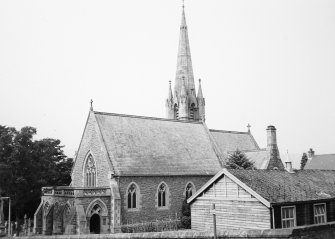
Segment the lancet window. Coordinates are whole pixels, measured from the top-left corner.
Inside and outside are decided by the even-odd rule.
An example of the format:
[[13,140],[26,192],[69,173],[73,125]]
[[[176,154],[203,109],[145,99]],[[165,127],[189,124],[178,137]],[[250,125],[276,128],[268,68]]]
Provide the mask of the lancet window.
[[159,186],[158,191],[158,207],[164,207],[168,205],[166,205],[167,197],[167,186],[163,183]]
[[137,188],[135,184],[133,182],[133,185],[132,183],[128,189],[128,209],[133,209],[137,208]]
[[86,161],[85,171],[86,181],[86,186],[89,187],[95,187],[96,185],[96,169],[95,162],[92,156],[93,155],[89,155]]
[[190,107],[189,116],[190,119],[193,120],[195,119],[195,105],[193,102]]

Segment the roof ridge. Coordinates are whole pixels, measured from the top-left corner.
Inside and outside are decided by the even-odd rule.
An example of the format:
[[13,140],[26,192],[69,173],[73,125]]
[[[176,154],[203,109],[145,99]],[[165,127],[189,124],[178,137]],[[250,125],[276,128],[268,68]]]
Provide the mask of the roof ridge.
[[164,118],[152,117],[146,116],[130,115],[126,114],[112,113],[104,112],[94,111],[94,114],[106,115],[113,116],[126,117],[131,118],[148,119],[152,120],[167,121],[183,123],[190,123],[197,124],[201,124],[201,121],[183,120],[170,119]]
[[209,129],[210,132],[217,132],[228,133],[243,134],[250,134],[248,132],[234,131],[223,130]]
[[[245,150],[239,150],[242,152],[247,152],[245,153],[252,152],[259,152],[260,151],[265,152],[266,150],[266,148],[261,148],[263,149],[259,149]],[[231,152],[236,152],[234,151],[227,151],[228,153]]]
[[214,151],[214,152],[216,155],[220,165],[223,167],[225,162],[224,163],[224,158],[223,153],[222,153],[213,136],[207,126],[205,122],[203,121],[202,120],[202,124],[208,137]]
[[335,153],[330,153],[328,154],[316,154],[312,157],[318,156],[322,156],[335,155]]

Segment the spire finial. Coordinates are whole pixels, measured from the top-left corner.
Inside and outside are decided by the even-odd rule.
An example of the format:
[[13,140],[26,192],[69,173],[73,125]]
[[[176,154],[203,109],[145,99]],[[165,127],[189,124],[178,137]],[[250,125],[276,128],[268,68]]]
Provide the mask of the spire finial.
[[182,7],[184,10],[184,0],[182,0]]
[[90,103],[90,110],[93,111],[93,100],[91,98]]
[[250,130],[251,126],[248,122],[247,129],[248,127],[248,131],[250,134]]

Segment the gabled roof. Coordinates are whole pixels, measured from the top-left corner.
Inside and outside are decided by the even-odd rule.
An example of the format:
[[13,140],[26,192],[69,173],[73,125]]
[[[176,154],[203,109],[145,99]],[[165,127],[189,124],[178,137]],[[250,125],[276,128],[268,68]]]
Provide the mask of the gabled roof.
[[267,168],[269,164],[270,159],[268,151],[265,149],[261,149],[261,150],[243,151],[248,158],[252,161],[254,162],[254,166],[258,169],[267,169]]
[[[240,181],[239,186],[244,186],[250,189],[254,192],[253,197],[257,195],[271,204],[283,204],[295,202],[313,201],[327,199],[335,198],[335,171],[329,170],[309,170],[295,171],[293,174],[286,171],[278,170],[228,170],[224,169],[214,177],[220,174],[232,175]],[[203,191],[210,185],[207,182],[193,197],[189,199],[189,203],[202,193],[199,191]]]
[[335,170],[335,154],[325,154],[321,155],[315,155],[309,160],[308,161],[305,167],[305,169],[311,169],[330,170]]
[[[214,183],[221,179],[224,175],[228,177],[239,186],[248,192],[254,197],[263,203],[265,206],[270,207],[270,203],[255,191],[242,182],[226,169],[224,168],[219,172],[204,185],[191,197],[186,201],[189,203],[191,203],[204,192],[214,184],[212,183]],[[240,170],[243,171],[245,170]]]
[[98,112],[94,112],[97,121],[104,141],[116,172],[122,175],[147,175],[213,175],[218,172],[221,168],[219,161],[212,147],[210,139],[201,122],[182,121],[116,114]]
[[[249,133],[226,131],[209,131],[204,123],[196,121],[185,121],[128,115],[98,112],[93,111],[100,130],[106,148],[116,174],[126,175],[215,175],[221,168],[220,158],[222,161],[221,151],[216,148],[226,151],[224,143],[226,143],[228,149],[239,148],[250,150],[254,150],[258,148],[252,137]],[[221,143],[221,147],[217,146],[217,142]]]
[[258,150],[260,149],[250,133],[246,132],[229,131],[219,130],[210,129],[210,131],[222,152],[235,151],[237,148],[242,151],[247,150]]

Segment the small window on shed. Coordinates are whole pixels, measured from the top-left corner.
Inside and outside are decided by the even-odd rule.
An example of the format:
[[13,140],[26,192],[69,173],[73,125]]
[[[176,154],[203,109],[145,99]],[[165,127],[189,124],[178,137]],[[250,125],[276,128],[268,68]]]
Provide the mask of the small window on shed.
[[314,204],[314,223],[317,224],[325,223],[327,222],[326,215],[326,204],[324,203],[320,203],[322,204]]
[[295,227],[296,223],[296,213],[295,206],[288,206],[286,207],[282,207],[281,209],[282,227],[283,228],[288,228]]

